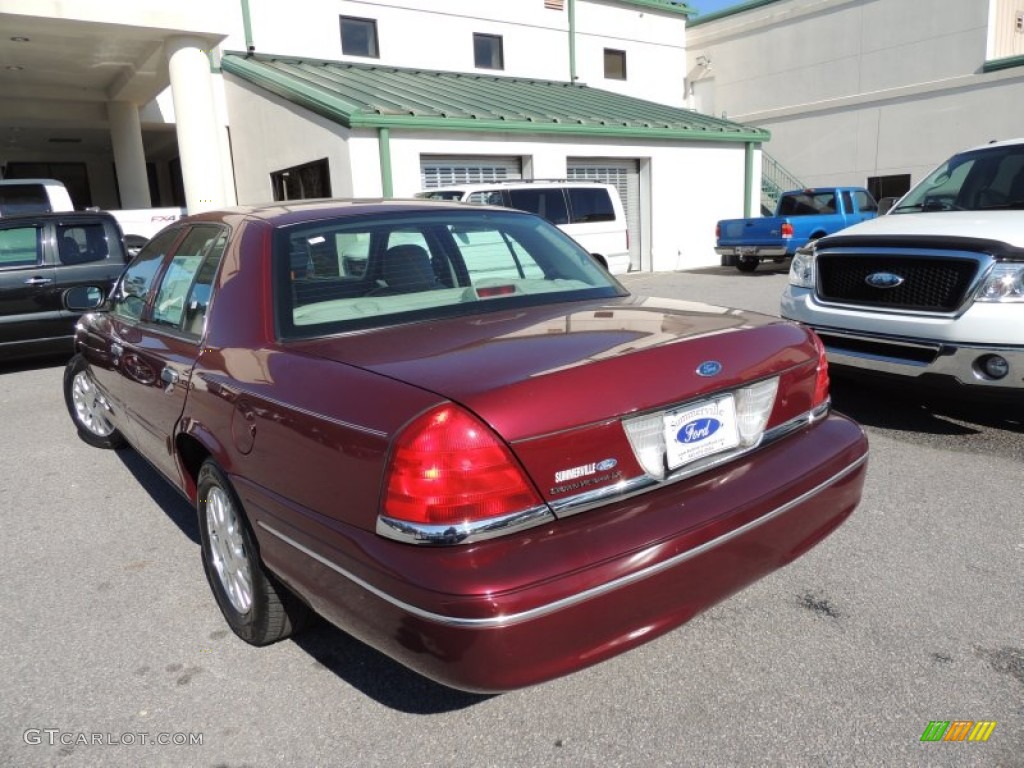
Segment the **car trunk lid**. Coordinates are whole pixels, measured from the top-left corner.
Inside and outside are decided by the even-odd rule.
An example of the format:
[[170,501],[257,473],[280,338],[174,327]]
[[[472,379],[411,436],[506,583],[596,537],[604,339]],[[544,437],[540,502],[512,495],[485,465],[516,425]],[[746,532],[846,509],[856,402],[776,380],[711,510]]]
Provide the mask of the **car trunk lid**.
[[473,411],[509,443],[545,498],[550,501],[645,475],[623,427],[622,419],[702,399],[756,380],[785,376],[772,418],[778,422],[810,408],[816,359],[807,331],[766,316],[690,302],[627,297],[617,300],[558,305],[405,325],[368,333],[298,343],[302,351],[360,367],[430,390]]

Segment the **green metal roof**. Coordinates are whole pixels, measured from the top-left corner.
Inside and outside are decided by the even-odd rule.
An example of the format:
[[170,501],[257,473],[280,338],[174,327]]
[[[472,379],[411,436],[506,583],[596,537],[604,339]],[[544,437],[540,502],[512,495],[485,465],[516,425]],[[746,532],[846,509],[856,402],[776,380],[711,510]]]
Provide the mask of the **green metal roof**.
[[653,10],[659,10],[689,16],[698,12],[694,9],[687,6],[685,2],[674,0],[618,0],[624,5],[636,6]]
[[661,139],[726,142],[767,142],[771,136],[766,130],[568,82],[549,81],[368,65],[357,63],[303,59],[229,52],[222,57],[221,69],[349,128],[397,128],[622,137],[648,140]]

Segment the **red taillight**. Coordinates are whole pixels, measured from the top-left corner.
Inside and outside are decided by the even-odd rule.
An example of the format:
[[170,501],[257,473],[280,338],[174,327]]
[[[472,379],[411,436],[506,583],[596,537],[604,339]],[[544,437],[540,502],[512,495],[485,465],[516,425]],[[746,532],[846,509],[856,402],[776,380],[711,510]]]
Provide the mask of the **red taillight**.
[[543,503],[508,448],[481,420],[457,406],[444,405],[427,412],[408,425],[398,438],[389,468],[383,511],[385,516],[409,522],[434,525],[456,525],[523,511]]
[[793,225],[789,222],[783,222],[781,226],[781,236],[784,238],[791,238],[794,234],[794,230]]
[[816,408],[827,400],[829,396],[829,388],[830,384],[828,370],[828,365],[826,351],[824,344],[816,334],[812,332],[812,337],[818,356],[817,370],[814,397],[813,396],[812,407]]
[[721,228],[720,224],[716,224],[715,234],[716,240],[720,239],[721,237]]

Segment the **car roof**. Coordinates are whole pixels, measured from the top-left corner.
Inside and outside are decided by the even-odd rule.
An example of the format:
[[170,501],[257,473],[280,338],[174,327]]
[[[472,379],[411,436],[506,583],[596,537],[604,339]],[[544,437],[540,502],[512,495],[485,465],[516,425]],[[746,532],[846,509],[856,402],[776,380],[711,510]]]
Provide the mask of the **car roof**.
[[1011,146],[1024,144],[1024,137],[1004,140],[994,140],[987,143],[965,149],[955,154],[960,154],[963,152],[970,152],[987,149]]
[[428,193],[432,192],[457,191],[470,192],[488,190],[499,188],[529,188],[552,187],[581,187],[614,188],[611,184],[593,180],[538,179],[534,180],[526,179],[522,180],[499,180],[488,182],[478,182],[447,185],[421,190]]
[[50,178],[20,178],[18,179],[0,179],[0,185],[35,185],[54,186],[65,187],[64,183],[58,180]]
[[106,211],[42,211],[38,212],[21,212],[4,215],[0,218],[2,223],[25,221],[43,221],[66,222],[78,220],[90,220],[103,219],[117,224],[116,218]]
[[397,198],[336,199],[321,199],[299,200],[233,207],[208,211],[187,216],[179,221],[217,220],[239,216],[263,221],[272,226],[286,226],[290,224],[329,218],[375,214],[420,212],[433,210],[474,211],[490,210],[507,214],[532,215],[524,212],[498,206],[485,206],[447,200],[432,200],[417,198]]

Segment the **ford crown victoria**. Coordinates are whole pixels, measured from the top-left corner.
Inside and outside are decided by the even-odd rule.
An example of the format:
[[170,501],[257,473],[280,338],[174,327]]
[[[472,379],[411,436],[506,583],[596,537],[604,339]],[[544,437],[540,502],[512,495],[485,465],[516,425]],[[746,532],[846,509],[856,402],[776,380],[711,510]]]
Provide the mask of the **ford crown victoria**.
[[320,201],[202,213],[177,222],[149,242],[124,274],[111,299],[80,322],[64,385],[70,415],[84,441],[102,447],[132,446],[196,505],[206,577],[225,619],[239,637],[257,646],[280,640],[301,628],[313,610],[400,662],[446,685],[473,691],[504,691],[561,676],[647,642],[805,552],[839,526],[859,503],[866,469],[867,443],[859,426],[830,410],[825,352],[813,332],[775,318],[700,304],[632,296],[572,240],[536,215],[513,210],[435,201]]

